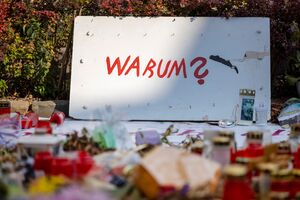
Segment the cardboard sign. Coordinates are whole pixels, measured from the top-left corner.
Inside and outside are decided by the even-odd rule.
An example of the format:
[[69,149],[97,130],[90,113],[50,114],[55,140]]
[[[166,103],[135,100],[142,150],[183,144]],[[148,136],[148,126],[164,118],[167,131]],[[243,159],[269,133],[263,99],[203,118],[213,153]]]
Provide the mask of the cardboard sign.
[[255,90],[255,106],[263,104],[267,108],[270,116],[270,34],[268,18],[224,18],[198,17],[194,18],[184,17],[145,17],[141,18],[131,17],[97,17],[84,16],[75,18],[73,53],[70,101],[70,116],[79,119],[101,119],[101,111],[107,105],[111,105],[113,109],[125,113],[125,119],[132,120],[204,120],[237,119],[240,105],[239,94],[241,89]]

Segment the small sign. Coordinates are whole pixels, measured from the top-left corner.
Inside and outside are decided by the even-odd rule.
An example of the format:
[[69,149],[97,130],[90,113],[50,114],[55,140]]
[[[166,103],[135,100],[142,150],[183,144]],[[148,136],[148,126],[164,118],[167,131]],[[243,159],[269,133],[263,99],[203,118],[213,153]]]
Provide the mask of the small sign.
[[233,18],[229,19],[214,17],[103,17],[79,16],[75,20],[70,100],[70,116],[79,119],[101,119],[101,111],[104,107],[109,105],[125,114],[124,119],[131,120],[214,120],[227,119],[236,120],[240,117],[248,117],[239,113],[240,103],[240,89],[246,88],[255,91],[255,97],[252,107],[262,104],[268,109],[268,114],[270,118],[270,23],[268,18]]
[[239,116],[237,120],[237,123],[241,125],[251,125],[254,120],[254,113],[255,95],[255,90],[241,89],[240,91]]

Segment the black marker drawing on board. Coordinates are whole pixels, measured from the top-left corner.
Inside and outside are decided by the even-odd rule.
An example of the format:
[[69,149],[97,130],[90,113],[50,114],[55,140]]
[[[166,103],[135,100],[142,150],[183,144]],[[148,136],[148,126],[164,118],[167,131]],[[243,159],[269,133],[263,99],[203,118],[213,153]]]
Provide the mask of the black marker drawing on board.
[[210,55],[209,59],[210,57],[210,59],[223,64],[230,67],[230,68],[235,70],[237,74],[239,73],[238,68],[232,64],[229,60],[226,60],[218,55]]

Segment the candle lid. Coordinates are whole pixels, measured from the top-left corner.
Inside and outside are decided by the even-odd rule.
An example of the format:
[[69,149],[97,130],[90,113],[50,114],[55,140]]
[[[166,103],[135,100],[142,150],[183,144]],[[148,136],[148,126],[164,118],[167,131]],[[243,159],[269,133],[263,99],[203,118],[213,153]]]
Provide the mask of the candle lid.
[[295,123],[297,124],[292,124],[291,127],[290,136],[299,136],[300,134],[300,123]]
[[219,134],[219,136],[223,137],[227,137],[232,140],[234,139],[234,135],[235,135],[234,131],[220,131]]
[[292,172],[290,169],[282,169],[278,171],[273,174],[274,177],[282,178],[290,176]]
[[291,149],[289,148],[291,148],[290,143],[286,141],[284,141],[280,142],[277,146],[277,153],[290,153]]
[[204,148],[204,144],[203,141],[199,140],[197,141],[192,144],[191,143],[191,148],[202,148],[200,149]]
[[274,200],[278,200],[289,199],[289,193],[287,192],[271,192],[270,195],[270,199]]
[[247,139],[255,139],[262,140],[263,136],[263,132],[259,131],[251,131],[247,132]]
[[230,165],[226,167],[225,166],[224,173],[225,175],[231,177],[243,177],[245,176],[247,172],[247,168],[245,166],[237,164],[232,164],[234,165]]
[[261,164],[257,164],[259,165],[257,166],[260,171],[262,172],[266,172],[272,174],[276,173],[277,170],[278,172],[278,165],[277,165],[273,163],[259,163]]
[[250,160],[249,158],[245,157],[237,157],[235,160],[237,164],[245,165],[249,164]]
[[[293,175],[297,177],[300,177],[300,169],[293,169],[292,172]],[[300,195],[300,193],[298,194]],[[300,196],[299,196],[299,197],[300,197]]]
[[226,137],[218,136],[217,136],[213,138],[212,141],[214,145],[225,145],[223,146],[228,145],[230,144],[230,139]]

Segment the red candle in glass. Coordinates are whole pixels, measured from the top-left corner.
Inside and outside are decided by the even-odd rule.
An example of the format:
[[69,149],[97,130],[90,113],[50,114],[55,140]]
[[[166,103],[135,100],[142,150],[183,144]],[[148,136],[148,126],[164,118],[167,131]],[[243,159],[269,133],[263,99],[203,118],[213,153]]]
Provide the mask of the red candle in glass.
[[247,168],[245,166],[234,164],[236,165],[231,165],[225,168],[224,171],[226,178],[224,184],[223,200],[239,200],[241,199],[246,200],[250,200],[254,199],[254,193],[247,180],[246,176],[247,172]]

